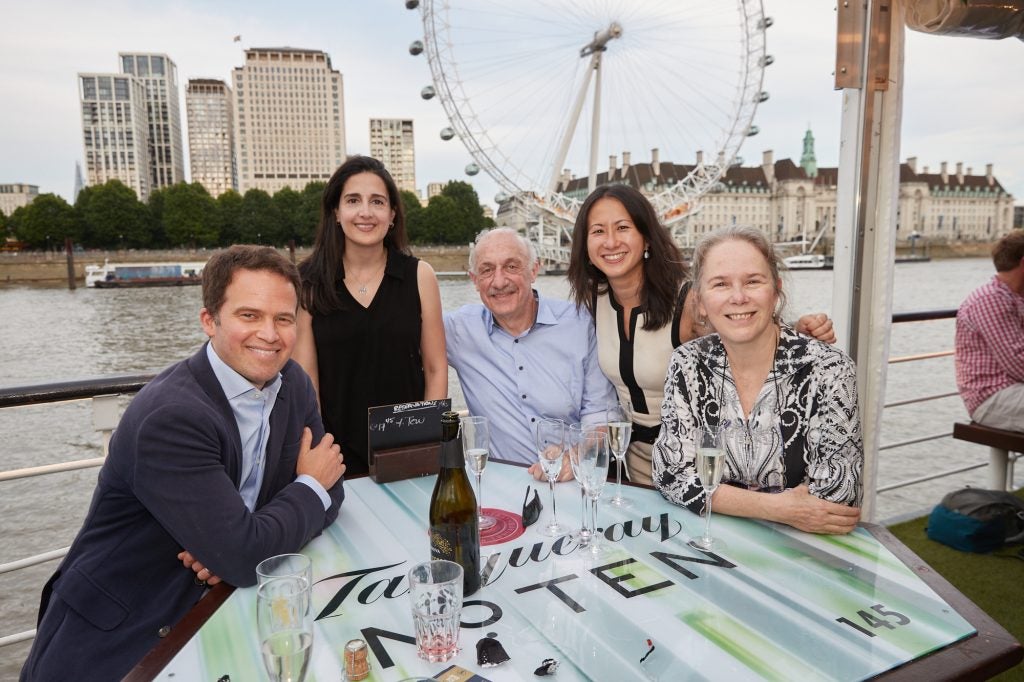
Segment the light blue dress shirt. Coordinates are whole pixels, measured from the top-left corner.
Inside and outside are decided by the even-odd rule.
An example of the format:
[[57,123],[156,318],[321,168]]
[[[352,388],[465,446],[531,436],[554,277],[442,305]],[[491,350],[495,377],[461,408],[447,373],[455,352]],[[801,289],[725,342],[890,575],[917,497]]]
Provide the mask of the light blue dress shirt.
[[[242,449],[241,483],[239,492],[247,508],[254,512],[264,477],[267,445],[270,431],[269,419],[282,384],[280,373],[262,389],[258,388],[220,359],[212,344],[207,343],[207,355],[214,373],[232,409],[239,432]],[[324,487],[313,476],[301,475],[295,479],[315,491],[326,509],[330,507],[331,499]]]
[[614,389],[599,367],[594,323],[586,310],[577,310],[574,303],[541,297],[534,291],[538,306],[535,324],[528,330],[515,338],[499,326],[485,305],[472,304],[444,314],[448,363],[457,371],[470,414],[487,416],[490,424],[491,455],[499,459],[528,463],[536,462],[535,425],[543,417],[558,418],[568,423],[604,423],[607,406],[618,402]]

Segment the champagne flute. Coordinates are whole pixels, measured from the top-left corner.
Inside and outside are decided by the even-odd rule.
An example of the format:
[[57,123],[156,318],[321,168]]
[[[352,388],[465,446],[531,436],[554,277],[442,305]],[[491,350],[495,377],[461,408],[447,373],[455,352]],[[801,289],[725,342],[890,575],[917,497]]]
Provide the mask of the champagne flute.
[[581,528],[574,534],[576,539],[581,547],[586,547],[591,539],[592,532],[587,522],[587,497],[582,478],[582,474],[579,463],[583,434],[597,427],[593,425],[586,425],[576,423],[569,425],[569,446],[568,455],[575,480],[580,484],[581,500]]
[[552,506],[552,518],[551,523],[538,529],[541,534],[550,537],[556,537],[565,534],[570,529],[558,522],[557,517],[554,487],[554,483],[561,470],[565,448],[565,430],[564,423],[558,419],[544,418],[537,425],[536,441],[539,462],[548,481],[551,494]]
[[272,682],[300,682],[304,680],[311,655],[313,634],[310,601],[311,586],[304,578],[294,576],[273,578],[260,584],[257,590],[257,622],[265,668]]
[[592,555],[601,555],[607,551],[607,546],[599,540],[599,535],[596,523],[596,513],[598,500],[602,493],[607,479],[610,453],[609,438],[607,433],[595,430],[588,430],[583,432],[579,448],[579,457],[578,468],[581,475],[581,481],[586,494],[591,499],[591,526],[592,532],[588,547]]
[[477,513],[480,531],[492,527],[497,523],[495,518],[482,514],[482,474],[488,460],[489,448],[489,423],[487,417],[481,416],[468,416],[461,419],[461,431],[466,462],[475,475],[477,484]]
[[627,406],[615,404],[608,407],[606,411],[606,419],[608,430],[610,449],[616,460],[616,488],[614,496],[608,500],[609,504],[621,508],[628,508],[632,506],[632,502],[622,496],[621,482],[623,461],[630,442],[632,424],[630,412]]
[[705,511],[706,517],[704,533],[703,537],[691,540],[689,544],[699,549],[711,550],[715,548],[715,543],[710,533],[712,497],[720,482],[724,471],[725,461],[723,442],[723,430],[715,427],[707,427],[697,430],[696,439],[696,459],[695,463],[698,475],[705,493]]

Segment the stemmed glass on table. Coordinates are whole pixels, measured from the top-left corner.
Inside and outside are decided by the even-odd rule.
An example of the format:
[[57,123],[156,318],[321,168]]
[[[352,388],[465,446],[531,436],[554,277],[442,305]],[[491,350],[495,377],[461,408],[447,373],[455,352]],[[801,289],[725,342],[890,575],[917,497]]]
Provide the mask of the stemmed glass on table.
[[599,539],[596,522],[597,503],[603,491],[608,475],[610,449],[608,434],[601,431],[583,429],[578,447],[578,459],[575,472],[586,494],[591,500],[591,532],[588,547],[592,555],[599,555],[605,552],[607,548]]
[[565,534],[570,529],[557,521],[554,484],[561,471],[565,449],[565,425],[561,420],[546,418],[537,423],[536,441],[539,462],[548,481],[551,493],[552,507],[552,519],[550,523],[537,529],[541,534],[550,537],[555,537]]
[[713,494],[720,482],[724,471],[725,459],[723,440],[724,434],[722,428],[706,427],[697,431],[695,464],[697,473],[705,492],[705,512],[706,516],[704,537],[692,539],[689,544],[697,548],[707,550],[714,549],[716,545],[710,533],[711,513],[711,503]]
[[616,460],[616,488],[614,496],[607,501],[611,505],[622,508],[628,508],[632,506],[632,502],[623,496],[621,484],[623,461],[630,442],[632,422],[628,407],[619,404],[615,404],[608,407],[606,411],[606,420],[608,432],[610,449]]
[[289,576],[270,579],[260,583],[257,590],[257,622],[262,654],[267,672],[272,682],[301,682],[305,677],[312,650],[313,629],[311,607],[311,586],[304,577]]
[[477,483],[477,513],[480,531],[490,528],[497,522],[495,518],[482,514],[482,474],[487,462],[489,453],[489,423],[487,417],[481,416],[468,416],[461,419],[461,425],[463,444],[466,462],[469,467],[475,474]]
[[568,447],[567,455],[570,459],[571,468],[575,479],[580,485],[581,499],[581,528],[573,535],[581,547],[586,547],[590,541],[593,532],[588,525],[587,495],[583,485],[582,476],[579,466],[580,447],[582,443],[582,437],[584,433],[592,431],[602,427],[595,425],[587,425],[575,423],[568,427]]

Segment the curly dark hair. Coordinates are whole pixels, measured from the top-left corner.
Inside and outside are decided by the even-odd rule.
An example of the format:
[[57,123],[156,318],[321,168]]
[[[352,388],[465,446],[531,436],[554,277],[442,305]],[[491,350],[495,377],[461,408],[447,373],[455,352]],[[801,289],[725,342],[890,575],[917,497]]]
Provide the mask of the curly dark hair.
[[390,207],[395,213],[393,224],[384,239],[384,248],[409,254],[403,206],[397,185],[390,174],[379,160],[366,156],[353,156],[346,160],[334,173],[322,193],[320,219],[311,253],[299,266],[302,284],[301,297],[302,306],[312,313],[323,314],[340,308],[342,304],[337,292],[337,282],[344,278],[344,235],[337,222],[335,211],[339,205],[344,187],[348,179],[357,174],[368,172],[380,177],[386,188]]
[[572,297],[578,307],[585,307],[593,316],[596,297],[609,291],[608,279],[589,259],[587,248],[588,221],[590,211],[595,203],[604,198],[612,198],[622,203],[633,223],[647,241],[649,256],[642,261],[643,277],[640,294],[640,305],[645,312],[644,330],[650,331],[660,329],[671,322],[681,286],[688,276],[688,271],[681,252],[666,228],[662,226],[652,205],[638,190],[624,184],[611,184],[598,187],[587,197],[579,211],[574,227],[568,276]]

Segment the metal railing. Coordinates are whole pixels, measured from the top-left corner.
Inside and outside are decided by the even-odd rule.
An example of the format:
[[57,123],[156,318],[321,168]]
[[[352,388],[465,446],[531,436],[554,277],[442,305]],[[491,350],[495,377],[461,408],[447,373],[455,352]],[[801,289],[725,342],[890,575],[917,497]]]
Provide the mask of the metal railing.
[[[120,395],[137,393],[155,374],[111,377],[13,388],[0,388],[0,408],[32,405],[88,399],[93,401],[94,426],[104,437],[104,456],[109,437],[117,422],[117,400]],[[100,457],[0,472],[0,482],[85,468],[100,466],[106,457]],[[880,493],[988,466],[987,461],[934,473],[878,487],[876,492]],[[0,575],[61,558],[69,551],[65,547],[0,565]],[[893,323],[929,321],[955,318],[955,309],[894,314]],[[880,445],[879,452],[953,436],[949,431]],[[959,394],[954,391],[890,402],[883,406],[889,408],[952,397]],[[949,356],[953,351],[937,352],[890,358],[890,364],[920,361]],[[30,630],[0,638],[0,647],[32,639],[36,631]]]

